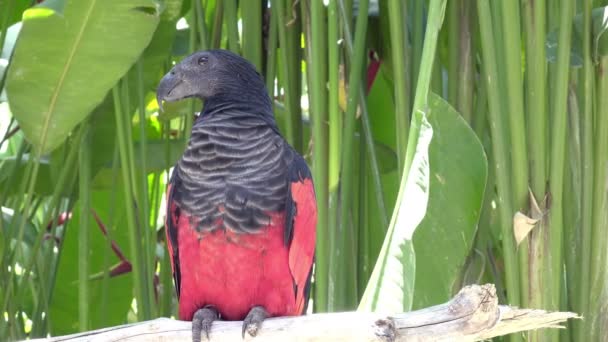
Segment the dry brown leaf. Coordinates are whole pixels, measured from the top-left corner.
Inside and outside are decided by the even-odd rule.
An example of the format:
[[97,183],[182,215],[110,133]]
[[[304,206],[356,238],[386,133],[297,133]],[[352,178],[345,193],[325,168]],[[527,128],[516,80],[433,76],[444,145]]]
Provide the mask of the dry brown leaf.
[[535,219],[531,218],[524,214],[518,211],[515,214],[513,218],[513,228],[514,234],[516,241],[517,246],[527,237],[530,232],[535,226],[539,219]]

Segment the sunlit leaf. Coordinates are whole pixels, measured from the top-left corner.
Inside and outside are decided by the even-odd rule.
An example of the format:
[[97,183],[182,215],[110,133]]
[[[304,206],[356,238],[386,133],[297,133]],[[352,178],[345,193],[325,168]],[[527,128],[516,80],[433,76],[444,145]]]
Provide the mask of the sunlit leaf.
[[156,2],[152,0],[66,0],[62,14],[46,7],[36,7],[25,11],[23,24],[7,79],[7,90],[11,109],[27,138],[42,152],[48,152],[62,143],[72,129],[90,113],[104,98],[107,92],[132,65],[147,45],[159,21]]

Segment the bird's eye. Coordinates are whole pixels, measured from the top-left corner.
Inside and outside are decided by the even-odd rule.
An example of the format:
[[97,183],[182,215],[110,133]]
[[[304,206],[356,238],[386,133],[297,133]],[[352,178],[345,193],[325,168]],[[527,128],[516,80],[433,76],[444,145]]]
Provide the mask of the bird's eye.
[[207,56],[203,56],[198,59],[198,63],[199,65],[203,65],[207,63],[208,62],[208,58]]

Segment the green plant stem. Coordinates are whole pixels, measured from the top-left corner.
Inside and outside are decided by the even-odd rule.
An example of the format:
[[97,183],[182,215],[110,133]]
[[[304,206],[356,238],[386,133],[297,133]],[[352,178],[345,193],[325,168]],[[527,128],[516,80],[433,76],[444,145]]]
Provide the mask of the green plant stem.
[[[546,33],[545,22],[546,8],[544,0],[528,1],[530,0],[522,0],[524,31],[526,35],[525,43],[526,61],[526,85],[527,97],[526,108],[528,125],[528,156],[530,168],[530,190],[536,201],[541,206],[540,211],[548,209],[543,206],[546,189],[547,177],[547,130],[546,89],[547,85],[546,76],[546,56],[545,49]],[[543,241],[550,226],[544,217],[537,225],[526,240],[522,241],[521,246],[529,246],[529,258],[521,256],[528,250],[520,251],[520,260],[522,268],[522,280],[529,278],[527,285],[522,281],[522,306],[542,308],[546,281],[543,277],[543,271],[547,254]],[[536,341],[545,331],[538,331],[529,333],[530,339]],[[527,273],[524,268],[525,264],[529,265]]]
[[[72,143],[66,159],[65,166],[61,171],[58,177],[56,185],[47,207],[48,208],[42,222],[48,222],[51,220],[54,210],[59,204],[62,192],[67,188],[71,191],[73,183],[68,183],[74,181],[74,178],[68,178],[74,174],[71,172],[76,166],[76,159],[78,155],[78,143]],[[29,262],[24,268],[23,276],[17,287],[17,292],[15,296],[17,302],[22,302],[25,295],[29,289],[25,284],[28,284],[36,258],[30,258]],[[43,241],[45,230],[41,229],[38,234],[35,244],[30,250],[31,255],[37,255]],[[6,290],[5,295],[6,295],[2,310],[5,312],[8,311],[6,305],[10,294],[12,297],[12,287],[15,282],[10,281]],[[84,130],[81,125],[72,141],[80,143]]]
[[[153,285],[155,271],[148,266],[155,265],[155,250],[156,240],[152,235],[153,231],[150,225],[150,203],[148,195],[148,183],[147,164],[146,155],[147,157],[146,114],[143,68],[143,60],[140,58],[136,63],[137,85],[138,112],[139,116],[139,152],[140,170],[138,177],[141,185],[137,194],[138,202],[141,213],[140,225],[143,231],[143,242],[146,278],[148,293],[148,298],[154,298],[154,293]],[[154,308],[154,302],[152,302],[150,312],[156,312]],[[132,165],[134,174],[136,166]],[[130,145],[132,149],[133,144]]]
[[607,256],[608,244],[608,235],[606,231],[608,224],[608,200],[605,189],[608,185],[608,95],[608,56],[601,56],[596,70],[597,94],[595,138],[593,212],[590,266],[590,282],[589,293],[586,288],[580,290],[587,292],[590,298],[587,313],[590,320],[588,333],[587,337],[589,341],[602,341],[608,337],[608,330],[605,325],[606,319],[605,304],[607,300],[606,281],[608,274]]
[[[138,319],[142,320],[150,316],[146,285],[145,286],[146,277],[142,267],[141,247],[139,243],[140,236],[136,226],[134,210],[126,210],[127,222],[127,228],[129,232],[129,240],[131,255],[131,260],[133,271],[134,292],[137,305],[137,315]],[[128,144],[126,132],[125,121],[119,87],[115,86],[112,90],[114,102],[116,121],[121,170],[124,186],[124,190],[125,204],[129,205],[133,200],[132,194],[133,184],[131,184],[131,180],[129,172],[129,157],[127,144]]]
[[390,30],[390,35],[394,85],[395,116],[396,132],[396,144],[398,167],[400,176],[403,169],[409,126],[411,101],[410,96],[409,82],[410,78],[408,64],[409,58],[407,48],[408,43],[407,40],[408,34],[406,4],[400,0],[388,0],[388,15]]
[[[578,295],[579,307],[575,309],[586,317],[591,317],[589,310],[590,286],[591,242],[593,231],[594,179],[593,145],[594,127],[593,109],[594,87],[593,63],[591,57],[591,1],[583,1],[583,28],[582,39],[583,59],[582,92],[581,96],[582,106],[581,128],[582,162],[582,175],[581,180],[582,184],[581,223],[580,276],[575,291]],[[588,340],[586,334],[591,331],[590,320],[583,320],[574,324],[577,341]]]
[[496,82],[498,78],[497,61],[494,45],[494,36],[488,0],[477,0],[477,6],[479,25],[481,35],[482,59],[485,71],[483,76],[485,80],[488,94],[489,116],[492,140],[492,147],[495,160],[496,176],[496,183],[498,195],[498,205],[503,242],[503,250],[505,266],[508,301],[510,305],[518,306],[520,301],[519,275],[515,244],[512,229],[512,201],[509,181],[508,166],[507,138],[504,132],[503,121],[501,115],[501,109],[499,88]]
[[276,71],[277,59],[278,31],[278,21],[277,16],[271,15],[270,21],[270,25],[268,37],[268,50],[266,54],[266,69],[265,82],[267,90],[271,99],[273,99],[274,104],[275,90]]
[[462,0],[453,0],[448,2],[447,7],[447,11],[444,29],[447,30],[448,56],[447,66],[448,82],[448,89],[447,98],[449,103],[456,107],[459,82],[458,75],[460,60],[460,45],[461,43],[459,35],[461,26],[459,12],[462,5]]
[[[507,111],[501,114],[508,116],[511,141],[511,167],[513,211],[525,211],[528,207],[528,163],[526,154],[526,130],[524,116],[523,94],[522,90],[521,55],[520,14],[518,1],[501,1],[502,26],[504,59],[506,69],[504,74],[506,94],[501,98],[506,99]],[[529,278],[528,237],[518,245],[520,276],[520,287],[521,293],[527,293],[529,288]],[[525,295],[520,298],[520,302],[523,307],[527,307],[528,297]]]
[[312,122],[313,152],[313,172],[317,202],[318,213],[317,236],[317,259],[315,276],[319,286],[314,288],[318,293],[315,299],[319,301],[317,308],[321,311],[327,311],[330,298],[328,276],[329,257],[328,224],[328,155],[327,98],[326,94],[327,74],[327,41],[325,17],[325,10],[321,1],[310,1],[310,30],[308,52],[308,61],[309,91],[311,103],[310,117]]
[[220,46],[222,34],[222,26],[224,7],[224,1],[220,0],[216,0],[216,4],[211,37],[212,37],[212,43],[211,47],[215,49],[219,48]]
[[[421,65],[423,44],[425,39],[424,38],[425,31],[424,20],[425,15],[424,10],[425,0],[412,0],[413,7],[412,42],[412,49],[411,54],[412,58],[411,71],[412,69],[411,85],[416,85],[418,82],[419,72]],[[416,88],[411,87],[411,98],[415,95]]]
[[[366,92],[363,84],[360,84],[359,89],[359,107],[361,114],[361,124],[365,141],[366,148],[370,159],[369,164],[372,175],[372,179],[374,186],[374,191],[376,198],[379,211],[380,220],[385,231],[389,224],[386,207],[384,200],[384,193],[382,187],[379,168],[375,149],[375,145],[367,108],[366,99]],[[344,26],[344,39],[346,50],[349,55],[353,55],[353,50],[351,32],[350,26],[346,20],[343,20]]]
[[[358,92],[359,98],[359,102],[358,106],[361,113],[361,125],[365,142],[361,141],[361,144],[365,144],[365,147],[369,156],[369,164],[372,176],[372,180],[374,185],[374,192],[377,203],[383,232],[388,228],[388,218],[386,208],[384,201],[384,194],[381,182],[379,169],[371,127],[367,110],[366,99],[364,85],[360,83]],[[347,54],[346,56],[353,56],[353,45],[350,25],[343,14],[342,19],[345,45]],[[351,249],[347,251],[348,260],[356,259],[356,254],[354,237],[359,235],[354,232],[348,235],[353,241],[350,245]],[[347,284],[351,284],[356,282],[356,278],[352,280],[352,276],[356,276],[357,268],[355,264],[346,262],[346,264],[352,265],[353,270],[346,274]],[[350,91],[355,91],[351,84]],[[362,181],[367,182],[364,178],[360,175]],[[356,212],[354,205],[351,211]],[[353,227],[357,226],[353,221]],[[348,305],[344,308],[348,308],[352,305]],[[353,215],[351,220],[355,221]],[[363,145],[360,145],[363,151]],[[352,255],[348,255],[349,251]],[[359,171],[362,173],[366,171]],[[365,229],[364,227],[359,229]]]
[[228,46],[229,50],[235,53],[240,53],[239,45],[238,28],[237,24],[238,20],[237,11],[237,5],[236,0],[221,0],[225,7],[224,14],[224,21],[226,25],[227,34],[228,40]]
[[[327,225],[329,246],[328,247],[329,264],[328,267],[328,282],[336,284],[337,267],[336,242],[337,236],[338,204],[340,173],[341,129],[342,131],[342,117],[339,105],[340,67],[339,25],[340,21],[338,11],[338,0],[330,0],[328,8],[328,80],[329,102],[328,106],[329,118],[328,125],[329,131],[328,137],[329,141],[328,158],[328,221]],[[334,311],[333,303],[328,303],[328,311]]]
[[457,85],[457,91],[456,108],[469,124],[472,124],[473,112],[474,76],[474,66],[473,61],[474,57],[474,53],[472,49],[472,37],[471,28],[472,22],[471,18],[473,9],[473,2],[469,1],[462,1],[459,10],[460,19],[459,32],[459,47]]
[[243,56],[247,59],[254,65],[258,71],[262,71],[262,0],[248,0],[241,2],[242,28],[242,38]]
[[563,191],[566,145],[568,78],[570,63],[570,48],[574,2],[564,2],[560,7],[560,18],[557,61],[555,80],[552,95],[552,129],[550,171],[550,182],[549,186],[552,202],[549,214],[550,222],[550,231],[549,235],[550,247],[550,264],[545,266],[547,283],[545,309],[554,310],[560,310],[560,304],[563,258]]
[[[285,8],[284,0],[273,0],[271,8],[273,16],[277,17],[278,32],[280,49],[280,63],[282,75],[282,86],[284,90],[284,99],[285,107],[288,113],[288,117],[285,121],[285,127],[286,131],[284,132],[286,139],[297,151],[301,152],[301,139],[296,139],[296,118],[298,114],[299,102],[299,93],[292,88],[296,86],[294,80],[291,79],[296,76],[290,70],[289,63],[295,56],[289,54],[290,50],[288,47],[290,43],[288,41],[290,37],[287,31],[284,17],[285,13]],[[298,108],[295,108],[296,103]]]
[[202,50],[206,50],[209,48],[209,44],[207,36],[207,29],[205,19],[205,14],[202,8],[201,0],[193,0],[195,7],[194,7],[196,19],[192,21],[197,23],[196,27],[191,27],[191,30],[195,30],[198,31],[199,39],[200,43],[200,47]]
[[[414,101],[412,111],[414,113],[419,111],[426,112],[428,105],[428,97],[433,71],[435,64],[430,64],[435,62],[436,48],[439,34],[439,30],[445,14],[446,0],[431,0],[429,12],[429,18],[439,18],[438,26],[436,29],[427,27],[424,37],[424,45],[422,49],[422,53],[421,60],[424,61],[424,65],[420,65],[420,68],[416,84]],[[404,176],[408,173],[414,153],[413,146],[419,137],[413,138],[409,138],[408,143],[408,151],[406,154]]]
[[[342,162],[340,176],[340,208],[338,222],[338,236],[344,236],[339,240],[345,240],[349,231],[350,221],[350,215],[353,201],[354,157],[353,153],[354,147],[354,140],[356,124],[356,112],[358,104],[359,95],[357,90],[361,84],[362,72],[365,60],[365,41],[366,37],[368,20],[367,16],[369,0],[363,0],[359,2],[359,11],[360,15],[357,16],[355,32],[354,49],[352,54],[348,80],[348,87],[347,104],[344,122],[343,140],[342,147]],[[340,11],[344,13],[344,4],[340,3]],[[342,17],[344,22],[348,20],[347,17]],[[340,277],[347,277],[344,273]]]
[[79,192],[80,212],[78,254],[78,284],[79,327],[79,331],[87,331],[89,328],[89,279],[90,228],[91,190],[91,177],[90,140],[89,129],[90,125],[88,119],[83,125],[84,132],[80,141],[78,154],[79,166]]

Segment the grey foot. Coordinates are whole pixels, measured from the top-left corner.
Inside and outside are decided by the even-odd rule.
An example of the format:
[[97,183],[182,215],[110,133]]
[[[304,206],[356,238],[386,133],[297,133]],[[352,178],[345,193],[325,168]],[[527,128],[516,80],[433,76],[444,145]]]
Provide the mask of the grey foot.
[[202,333],[204,333],[207,340],[209,340],[209,334],[213,321],[218,320],[218,312],[213,306],[207,306],[196,311],[193,317],[192,322],[192,342],[200,342],[201,340]]
[[268,314],[265,309],[261,306],[254,306],[250,311],[246,317],[243,323],[242,333],[242,337],[245,338],[245,333],[248,333],[250,336],[255,337],[261,327],[263,322],[268,316]]

